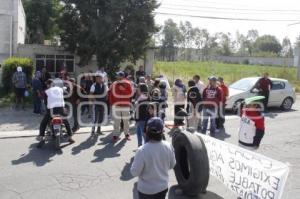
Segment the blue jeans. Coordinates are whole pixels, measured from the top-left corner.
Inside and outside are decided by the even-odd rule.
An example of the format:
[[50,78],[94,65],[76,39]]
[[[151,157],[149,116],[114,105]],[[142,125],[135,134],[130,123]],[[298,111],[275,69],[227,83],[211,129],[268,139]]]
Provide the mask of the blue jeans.
[[34,92],[33,95],[33,104],[34,108],[33,112],[36,113],[41,113],[41,100],[38,96],[37,93]]
[[137,133],[138,146],[141,146],[143,143],[143,139],[145,143],[144,133],[145,125],[145,121],[137,121],[136,124],[136,135]]
[[206,134],[207,129],[208,125],[208,119],[210,119],[210,135],[214,137],[215,136],[216,124],[216,111],[215,107],[204,107],[203,110],[202,128],[202,129],[201,133]]

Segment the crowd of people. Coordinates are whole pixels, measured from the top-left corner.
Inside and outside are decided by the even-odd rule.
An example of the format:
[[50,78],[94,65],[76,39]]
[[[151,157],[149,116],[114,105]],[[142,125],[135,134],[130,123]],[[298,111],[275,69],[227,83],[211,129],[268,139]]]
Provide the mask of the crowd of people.
[[[111,119],[113,120],[114,132],[113,140],[116,141],[120,138],[121,132],[124,132],[126,139],[130,140],[129,126],[132,120],[136,120],[136,132],[138,140],[138,145],[141,146],[144,141],[143,137],[147,120],[152,116],[160,117],[164,122],[170,104],[174,105],[174,126],[184,125],[182,117],[185,117],[187,126],[205,134],[208,128],[208,120],[210,120],[210,135],[215,136],[215,133],[224,127],[225,118],[224,115],[226,100],[229,94],[227,86],[225,85],[222,77],[217,78],[213,76],[208,78],[208,85],[204,84],[201,80],[199,75],[196,75],[188,81],[187,87],[181,79],[176,79],[171,89],[170,83],[167,78],[161,75],[153,79],[150,75],[146,75],[143,66],[134,75],[124,71],[120,71],[115,74],[115,81],[111,81],[103,67],[97,71],[84,74],[77,80],[70,77],[68,73],[65,69],[60,72],[55,74],[53,79],[45,68],[41,71],[36,71],[31,83],[32,91],[33,113],[38,114],[47,113],[56,105],[49,105],[49,92],[47,95],[47,90],[53,87],[57,87],[65,89],[63,99],[71,105],[73,121],[72,133],[76,132],[80,127],[78,117],[87,114],[89,118],[93,117],[93,126],[91,130],[92,134],[102,134],[101,125]],[[21,67],[18,67],[16,72],[13,77],[16,94],[16,108],[21,103],[24,109],[24,99],[27,81],[26,76]],[[49,119],[49,114],[44,114],[46,119],[41,122],[40,135],[43,136],[46,125]],[[60,101],[56,95],[52,101]],[[173,103],[169,96],[169,93],[172,93]]]
[[[66,115],[66,104],[70,104],[68,110],[72,113],[73,123],[72,129],[67,117],[62,120],[69,136],[69,142],[73,143],[72,135],[80,128],[81,116],[86,115],[92,119],[91,135],[102,134],[101,125],[111,120],[113,121],[113,142],[118,142],[123,131],[126,140],[130,140],[130,123],[135,119],[135,132],[137,136],[138,148],[131,169],[132,176],[139,176],[138,186],[139,198],[165,198],[168,188],[168,170],[174,168],[176,161],[172,146],[165,140],[164,132],[165,120],[169,116],[166,110],[173,104],[174,127],[185,126],[190,129],[206,134],[210,120],[210,136],[215,137],[218,132],[224,128],[226,99],[229,95],[229,90],[222,77],[209,76],[207,84],[203,83],[199,75],[195,75],[188,81],[186,86],[182,79],[176,79],[171,87],[167,78],[162,75],[154,79],[145,73],[142,66],[134,75],[124,71],[118,71],[115,75],[115,80],[111,81],[103,67],[97,71],[84,74],[77,79],[71,78],[66,70],[56,73],[53,79],[47,70],[36,71],[31,83],[34,113],[44,115],[40,125],[39,138],[40,142],[38,147],[42,147],[45,142],[45,132],[53,114]],[[241,114],[242,120],[246,126],[252,121],[255,130],[248,131],[247,126],[241,130],[243,135],[251,133],[252,138],[240,138],[239,143],[246,146],[253,146],[258,147],[264,134],[264,119],[255,101],[262,100],[266,106],[271,84],[266,75],[258,81],[258,86],[264,88],[262,96],[245,101],[245,106]],[[28,79],[20,66],[12,77],[15,89],[16,99],[16,109],[20,103],[24,109],[24,98],[26,91]],[[173,101],[168,97],[171,92]]]

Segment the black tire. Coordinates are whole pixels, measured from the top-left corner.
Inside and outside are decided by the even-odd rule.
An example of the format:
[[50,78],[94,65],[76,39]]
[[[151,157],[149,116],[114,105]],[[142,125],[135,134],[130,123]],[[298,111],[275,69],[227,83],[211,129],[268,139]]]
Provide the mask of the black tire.
[[55,140],[55,148],[56,150],[60,150],[61,148],[60,149],[61,141],[61,137],[59,134],[57,137],[56,135],[54,142]]
[[281,105],[281,109],[285,111],[287,111],[291,110],[292,107],[294,102],[292,98],[290,97],[288,97],[284,99]]
[[209,161],[206,148],[202,138],[197,136],[196,134],[192,134],[188,132],[178,132],[178,130],[173,138],[173,144],[175,152],[175,155],[177,163],[174,169],[177,181],[179,186],[183,191],[184,194],[190,196],[195,196],[201,193],[205,193],[208,185],[209,179]]

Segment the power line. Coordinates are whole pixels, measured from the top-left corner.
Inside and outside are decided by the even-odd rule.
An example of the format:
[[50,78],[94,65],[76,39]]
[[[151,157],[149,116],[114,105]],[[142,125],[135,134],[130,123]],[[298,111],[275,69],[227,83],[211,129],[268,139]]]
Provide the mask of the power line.
[[246,11],[264,12],[295,12],[299,13],[300,11],[300,10],[290,10],[274,9],[255,9],[241,8],[237,8],[221,7],[205,6],[190,5],[176,4],[164,4],[167,6],[175,6],[183,8],[183,7],[200,8],[210,9],[217,10],[227,10]]
[[300,24],[300,22],[295,23],[289,24],[286,26],[291,26]]
[[200,18],[208,19],[219,20],[224,20],[241,21],[249,21],[266,22],[299,22],[299,20],[295,20],[281,19],[264,19],[246,18],[239,18],[223,17],[205,16],[197,15],[179,14],[163,12],[154,12],[154,13],[162,15],[177,16],[185,17]]
[[[181,8],[177,8],[166,6],[162,6],[158,8],[160,9],[164,9],[176,11],[180,10],[185,11],[200,12],[211,13],[215,13],[232,14],[240,14],[245,15],[258,14],[262,15],[263,14],[265,15],[265,13],[259,13],[244,12],[240,12],[224,11],[216,11],[201,9],[195,9]],[[273,16],[274,14],[279,15],[279,14],[282,15],[300,15],[300,11],[299,13],[274,13]]]

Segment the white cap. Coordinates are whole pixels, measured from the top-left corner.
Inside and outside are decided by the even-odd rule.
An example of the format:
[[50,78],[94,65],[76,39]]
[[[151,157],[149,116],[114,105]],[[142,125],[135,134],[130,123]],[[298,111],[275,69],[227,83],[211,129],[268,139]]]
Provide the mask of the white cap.
[[22,72],[22,67],[20,66],[18,66],[17,69],[18,72]]

